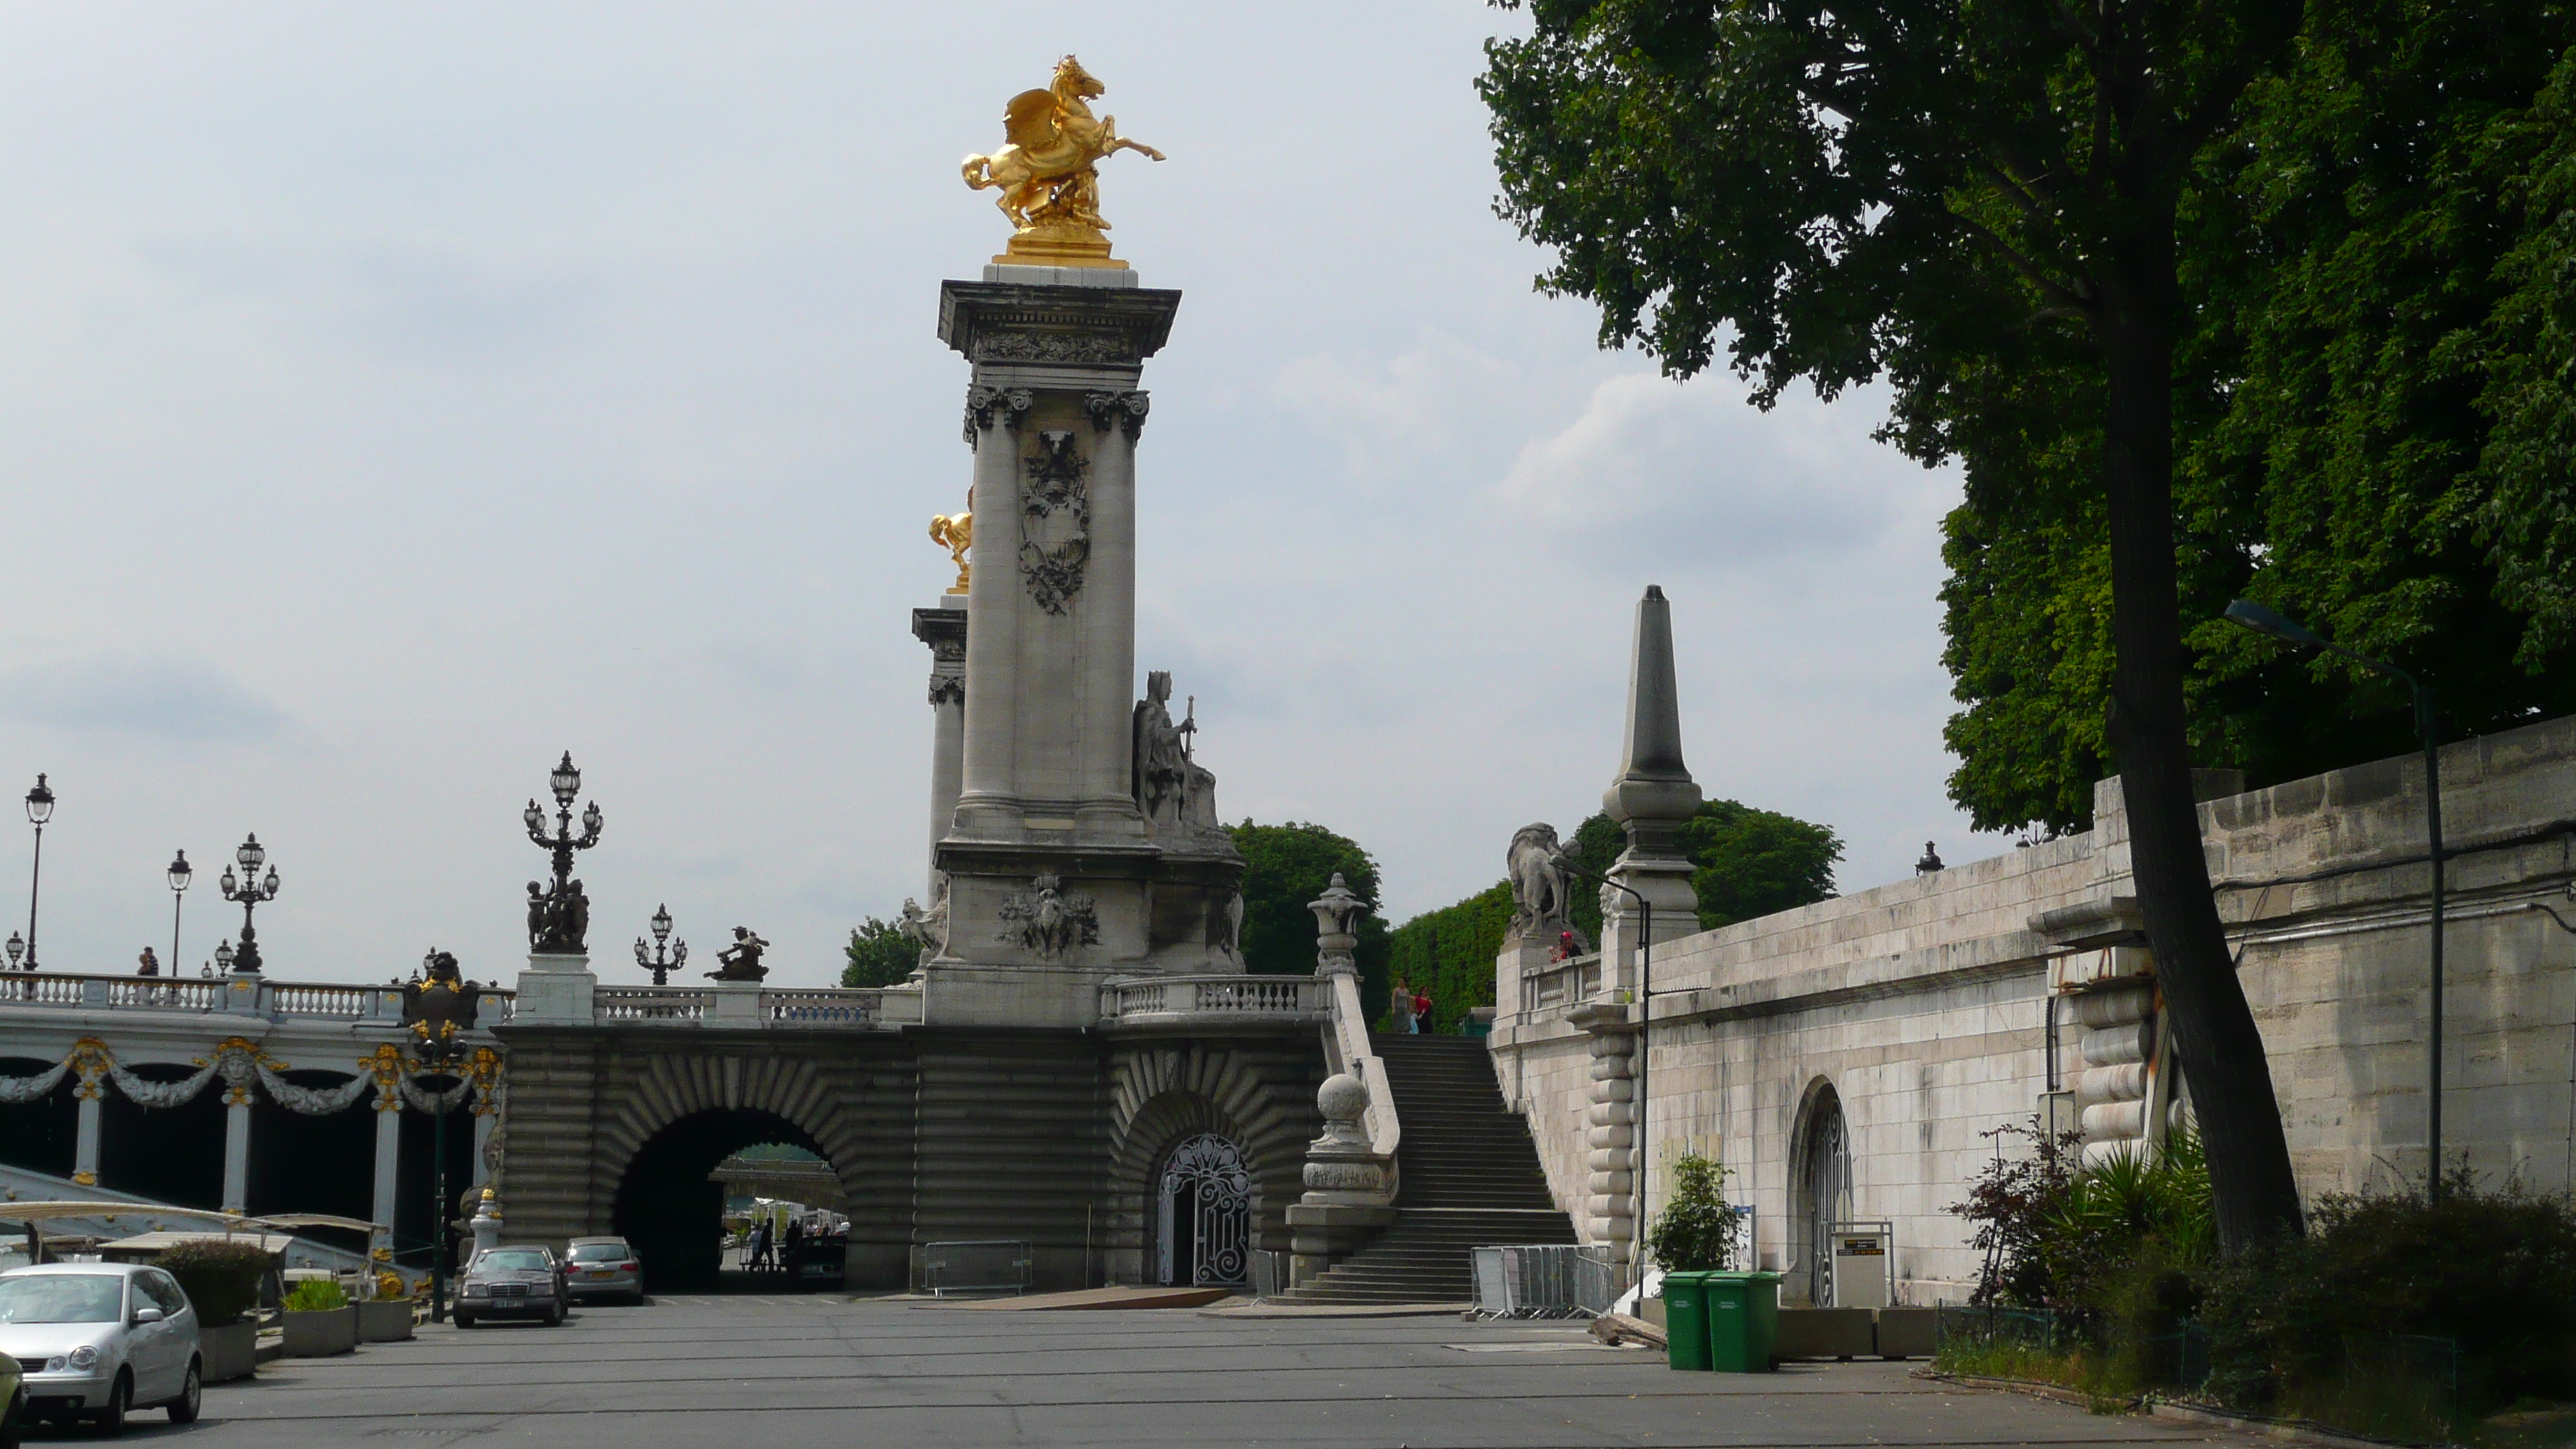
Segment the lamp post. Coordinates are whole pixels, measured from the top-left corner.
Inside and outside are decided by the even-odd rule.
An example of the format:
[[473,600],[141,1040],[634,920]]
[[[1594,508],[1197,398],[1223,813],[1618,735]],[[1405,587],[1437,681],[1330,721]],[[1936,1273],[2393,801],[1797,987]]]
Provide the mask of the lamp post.
[[669,940],[673,927],[673,920],[665,905],[661,905],[650,919],[650,928],[655,944],[649,956],[643,936],[637,938],[634,947],[637,965],[652,972],[656,987],[667,986],[667,973],[684,968],[689,950],[684,940],[675,942]]
[[2441,1196],[2444,993],[2445,859],[2440,804],[2437,715],[2433,691],[2414,675],[2393,665],[2332,643],[2302,625],[2260,604],[2238,599],[2227,606],[2223,616],[2232,623],[2300,647],[2334,654],[2401,681],[2410,691],[2424,759],[2430,879],[2429,910],[2428,1171],[2428,1199]]
[[531,797],[522,815],[530,840],[552,853],[552,890],[540,898],[531,882],[530,930],[533,949],[541,953],[584,954],[588,905],[571,876],[575,853],[597,845],[604,821],[596,802],[589,803],[582,816],[582,834],[573,834],[571,804],[580,791],[581,776],[567,750],[549,778],[550,790],[558,804],[556,830],[549,837],[542,808]]
[[40,772],[37,783],[24,797],[27,815],[34,828],[34,862],[31,874],[30,913],[26,936],[25,970],[37,971],[37,917],[41,871],[41,843],[43,829],[54,809],[55,797],[48,787],[46,774]]
[[[449,1264],[446,1123],[450,1108],[443,1090],[432,1088],[433,1145],[432,1284],[431,1322],[446,1322],[447,1272]],[[416,1076],[443,1076],[454,1082],[468,1049],[453,1019],[426,1018],[413,1024],[411,1050]],[[455,974],[452,956],[442,965],[440,952],[434,948],[424,957],[424,974],[431,988]],[[417,987],[406,995],[416,998],[423,992]]]
[[184,855],[184,849],[174,853],[174,859],[167,869],[167,881],[174,894],[173,944],[170,956],[170,975],[177,976],[182,970],[180,951],[180,925],[183,894],[192,881],[193,872]]
[[[245,916],[238,947],[228,968],[247,974],[260,972],[262,963],[256,940],[252,914],[256,904],[275,899],[280,883],[278,872],[271,866],[262,880],[258,872],[266,859],[265,851],[252,833],[236,851],[235,858],[243,873],[238,879],[228,865],[218,882],[223,899],[243,904]],[[218,960],[225,954],[219,949]]]

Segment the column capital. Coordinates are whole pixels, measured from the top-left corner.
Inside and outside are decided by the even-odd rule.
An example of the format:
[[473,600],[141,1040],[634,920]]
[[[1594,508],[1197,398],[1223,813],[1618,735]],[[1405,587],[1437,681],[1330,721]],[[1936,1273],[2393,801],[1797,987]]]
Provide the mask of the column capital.
[[1143,390],[1086,392],[1083,403],[1096,432],[1106,432],[1114,423],[1122,428],[1131,443],[1138,439],[1150,408],[1150,394]]
[[998,424],[1014,433],[1034,401],[1034,392],[1028,388],[991,386],[971,383],[967,392],[963,430],[964,441],[971,447],[979,447],[982,433]]

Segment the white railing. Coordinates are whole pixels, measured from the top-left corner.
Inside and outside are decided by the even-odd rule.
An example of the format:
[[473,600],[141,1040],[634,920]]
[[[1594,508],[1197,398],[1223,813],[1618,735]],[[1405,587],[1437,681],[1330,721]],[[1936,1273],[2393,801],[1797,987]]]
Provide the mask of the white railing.
[[1601,979],[1601,958],[1598,952],[1523,970],[1521,977],[1520,1010],[1525,1013],[1551,1009],[1568,1009],[1581,1004],[1597,993]]
[[1323,1016],[1329,1009],[1325,983],[1310,977],[1231,974],[1113,980],[1102,987],[1101,1015],[1115,1024],[1189,1017],[1307,1019]]
[[[14,1006],[82,1010],[124,1010],[233,1013],[279,1018],[397,1022],[402,1012],[400,987],[256,980],[239,976],[179,977],[0,971],[0,1010]],[[485,988],[478,1024],[486,1027],[506,1022],[512,1013],[514,992]]]
[[673,1023],[695,1025],[710,1014],[713,992],[698,988],[657,986],[598,986],[593,991],[594,1018],[602,1024]]
[[1355,971],[1344,971],[1316,981],[1329,990],[1330,1019],[1323,1032],[1323,1045],[1331,1071],[1353,1075],[1367,1088],[1369,1104],[1363,1116],[1372,1151],[1392,1165],[1402,1135],[1392,1090],[1382,1063],[1369,1049],[1367,1019],[1359,994],[1359,979]]
[[765,1023],[799,1027],[866,1026],[880,1014],[881,993],[873,989],[763,989],[759,996],[760,1016]]

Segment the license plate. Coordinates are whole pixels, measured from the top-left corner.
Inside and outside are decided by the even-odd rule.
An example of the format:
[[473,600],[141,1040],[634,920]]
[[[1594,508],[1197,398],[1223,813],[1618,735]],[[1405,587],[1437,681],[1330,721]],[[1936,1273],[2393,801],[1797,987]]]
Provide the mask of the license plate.
[[602,1278],[614,1276],[616,1270],[604,1268],[585,1269],[586,1276],[594,1278]]

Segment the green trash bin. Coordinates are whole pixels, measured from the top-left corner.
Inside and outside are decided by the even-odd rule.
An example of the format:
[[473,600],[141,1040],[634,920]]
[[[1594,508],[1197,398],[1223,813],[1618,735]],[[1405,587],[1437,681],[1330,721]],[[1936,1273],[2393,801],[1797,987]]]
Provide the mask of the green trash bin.
[[1664,1303],[1670,1369],[1708,1371],[1712,1366],[1708,1334],[1709,1316],[1706,1301],[1706,1283],[1714,1274],[1696,1271],[1667,1272],[1662,1278],[1662,1296]]
[[1777,1286],[1783,1275],[1771,1272],[1711,1272],[1698,1275],[1707,1318],[1707,1364],[1718,1372],[1764,1372],[1772,1370],[1772,1352],[1777,1340]]

